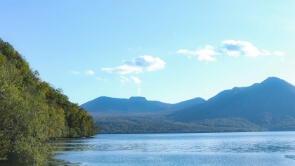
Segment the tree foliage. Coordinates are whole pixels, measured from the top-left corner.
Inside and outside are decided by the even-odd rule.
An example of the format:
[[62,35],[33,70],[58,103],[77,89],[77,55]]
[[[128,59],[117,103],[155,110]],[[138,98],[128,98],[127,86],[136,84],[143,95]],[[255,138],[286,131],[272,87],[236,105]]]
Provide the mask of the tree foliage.
[[29,165],[46,165],[48,159],[52,154],[52,149],[46,142],[53,139],[66,138],[88,137],[95,134],[96,127],[91,116],[84,110],[76,104],[71,103],[66,96],[62,93],[60,89],[56,89],[52,87],[46,82],[40,80],[38,71],[32,71],[27,63],[17,51],[8,43],[4,42],[0,38],[0,160],[6,160],[11,154],[24,164]]
[[265,129],[244,119],[238,118],[228,118],[212,119],[208,119],[200,121],[190,122],[182,122],[174,121],[165,117],[164,115],[156,115],[152,114],[148,115],[147,114],[143,115],[137,114],[139,115],[105,115],[99,114],[101,115],[94,115],[94,119],[99,126],[102,134],[135,133],[194,133],[217,132],[234,132],[257,131],[261,131]]

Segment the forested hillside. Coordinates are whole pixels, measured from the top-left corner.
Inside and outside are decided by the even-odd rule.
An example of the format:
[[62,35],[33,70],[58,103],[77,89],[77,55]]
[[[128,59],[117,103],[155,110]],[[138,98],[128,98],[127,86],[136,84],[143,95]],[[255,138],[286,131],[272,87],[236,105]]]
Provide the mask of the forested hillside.
[[53,139],[66,138],[88,137],[95,134],[96,127],[91,116],[82,108],[75,104],[70,102],[66,96],[59,89],[55,89],[46,82],[40,80],[38,71],[32,71],[28,64],[16,50],[8,43],[0,39],[0,160],[6,160],[12,157],[17,159],[26,165],[45,165],[48,159],[52,154],[52,149],[46,142]]

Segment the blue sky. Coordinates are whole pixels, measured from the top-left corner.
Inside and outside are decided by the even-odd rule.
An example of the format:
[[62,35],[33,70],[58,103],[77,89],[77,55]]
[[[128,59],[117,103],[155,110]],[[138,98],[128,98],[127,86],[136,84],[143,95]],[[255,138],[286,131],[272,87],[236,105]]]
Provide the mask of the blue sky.
[[150,100],[158,100],[170,103],[174,103],[196,97],[202,97],[207,99],[226,89],[230,89],[236,86],[248,86],[254,83],[262,81],[270,76],[279,77],[295,85],[295,9],[294,11],[295,1],[291,0],[280,1],[234,0],[209,0],[205,1],[197,0],[163,0],[159,1],[153,0],[146,1],[140,0],[87,0],[83,1],[73,0],[56,0],[44,1],[32,0],[28,1],[16,0],[0,0],[0,37],[14,46],[25,58],[29,63],[32,69],[38,70],[43,80],[48,82],[56,88],[61,88],[71,101],[81,104],[100,96],[106,96],[123,98],[140,95]]

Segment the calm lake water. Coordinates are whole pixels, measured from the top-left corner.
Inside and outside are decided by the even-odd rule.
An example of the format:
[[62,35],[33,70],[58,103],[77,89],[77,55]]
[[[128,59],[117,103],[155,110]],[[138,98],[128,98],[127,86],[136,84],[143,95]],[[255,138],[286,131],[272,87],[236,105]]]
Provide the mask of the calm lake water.
[[98,135],[92,138],[86,139],[71,140],[64,142],[56,143],[57,146],[61,147],[61,150],[56,152],[56,156],[54,156],[54,161],[59,161],[59,165],[67,165],[112,166],[173,166],[208,165],[219,166],[223,165],[232,166],[243,166],[247,165],[256,166],[267,166],[276,165],[285,166],[295,165],[295,132],[249,132],[245,133],[206,133],[184,134],[122,134]]

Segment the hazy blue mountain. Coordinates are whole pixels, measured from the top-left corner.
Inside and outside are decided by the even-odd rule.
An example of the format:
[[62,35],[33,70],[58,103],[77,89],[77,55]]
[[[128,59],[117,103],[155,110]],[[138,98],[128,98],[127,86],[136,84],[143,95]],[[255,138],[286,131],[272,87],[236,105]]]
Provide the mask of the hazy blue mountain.
[[91,113],[153,113],[157,112],[170,111],[174,110],[181,109],[197,104],[205,101],[205,100],[201,98],[197,98],[189,100],[179,103],[175,104],[171,104],[165,103],[158,101],[154,101],[146,100],[146,98],[142,97],[132,97],[128,99],[124,99],[107,97],[103,96],[104,97],[99,97],[91,101],[85,103],[81,105],[84,109]]
[[123,113],[138,112],[156,112],[158,111],[170,109],[171,105],[169,104],[164,103],[156,101],[149,101],[145,99],[147,98],[141,97],[132,97],[128,99],[124,99],[107,97],[99,97],[82,105],[81,106],[86,110],[90,112],[109,113],[120,113],[125,112]]
[[171,113],[168,117],[177,121],[188,122],[199,121],[211,119],[237,118],[241,118],[250,122],[271,130],[284,129],[288,130],[291,129],[295,129],[295,87],[287,82],[275,77],[270,77],[260,83],[253,84],[252,86],[240,88],[236,87],[230,90],[223,91],[205,102]]
[[195,105],[205,102],[206,100],[202,98],[198,97],[196,98],[195,98],[188,100],[184,101],[174,104],[173,105],[173,110],[178,110],[182,109]]
[[[132,97],[129,99],[122,99],[106,97],[99,97],[82,105],[83,108],[87,110],[93,115],[95,120],[99,125],[103,133],[142,133],[197,132],[212,132],[245,131],[285,130],[295,130],[295,87],[284,80],[274,77],[270,77],[260,83],[256,83],[248,87],[236,87],[232,89],[223,91],[206,101],[201,98],[197,98],[174,104],[170,104],[157,101],[151,101],[147,100],[143,97]],[[111,116],[106,115],[111,113]]]

